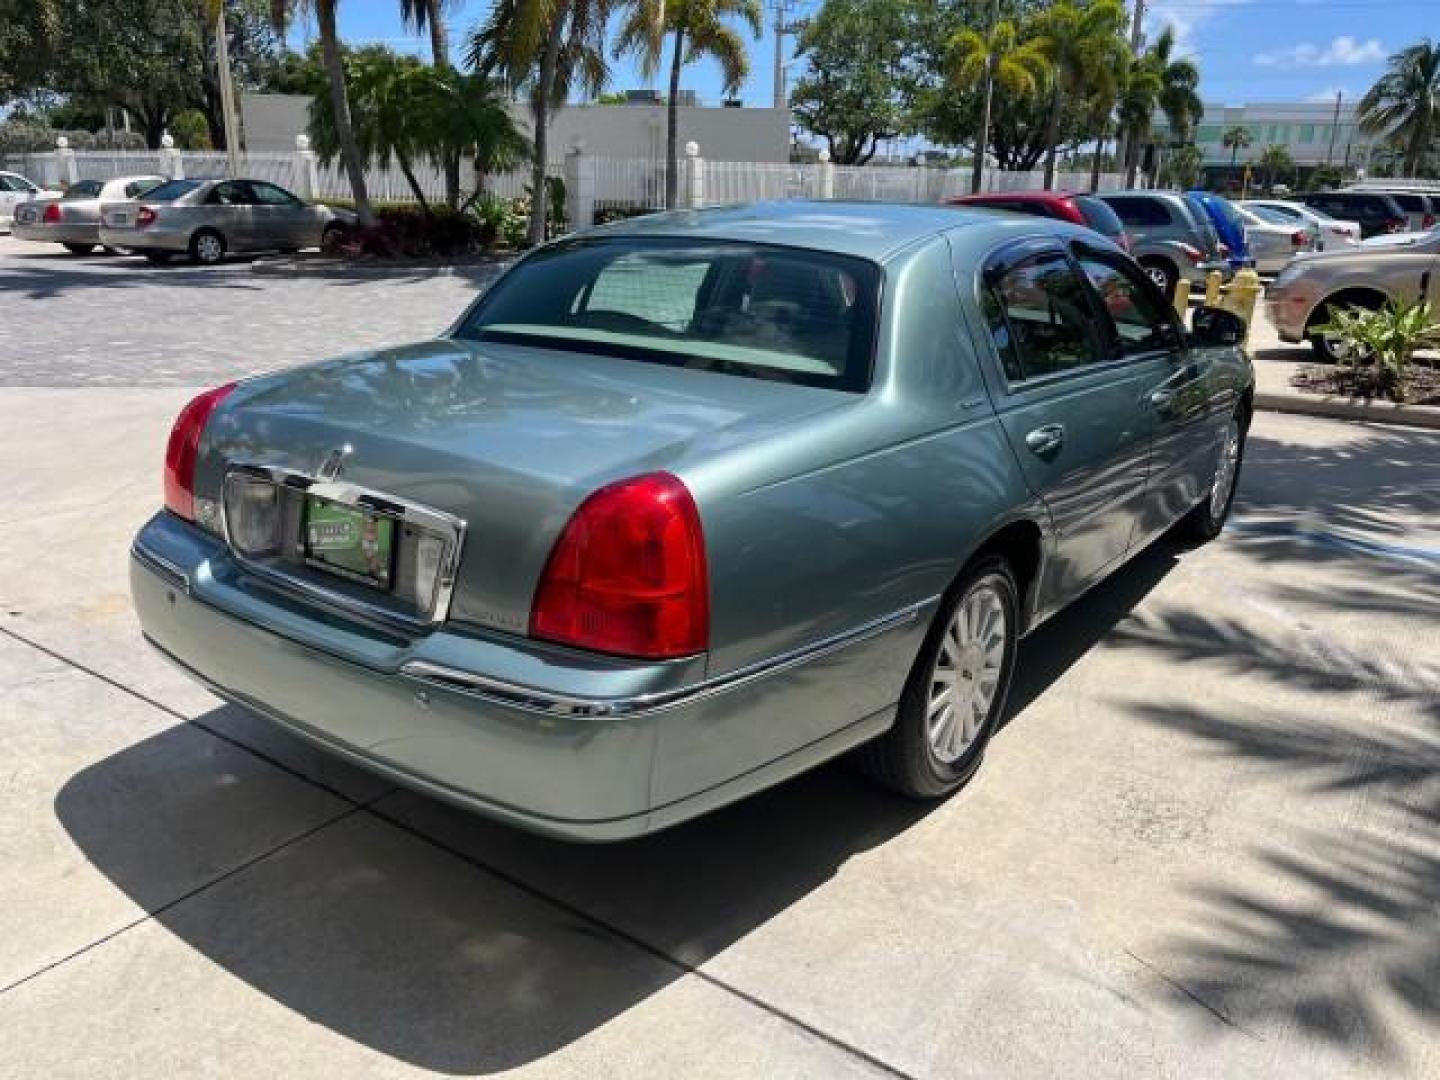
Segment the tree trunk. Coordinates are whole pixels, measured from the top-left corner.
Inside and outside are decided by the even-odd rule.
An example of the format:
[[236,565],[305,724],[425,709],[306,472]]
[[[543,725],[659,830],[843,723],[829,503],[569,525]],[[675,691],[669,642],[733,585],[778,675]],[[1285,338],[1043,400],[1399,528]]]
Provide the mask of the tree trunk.
[[669,82],[669,96],[667,102],[667,131],[665,185],[665,204],[667,209],[675,208],[678,201],[678,167],[677,156],[678,126],[678,96],[683,57],[685,29],[683,23],[674,30],[673,52]]
[[541,60],[538,86],[532,102],[535,123],[534,138],[534,157],[532,162],[531,209],[528,240],[533,246],[545,243],[548,201],[545,188],[548,147],[548,127],[550,106],[555,94],[555,80],[565,27],[565,14],[563,10],[556,13]]
[[1057,80],[1051,95],[1050,108],[1046,126],[1046,148],[1044,179],[1044,189],[1048,191],[1054,189],[1057,167],[1059,122],[1060,118],[1060,88]]
[[1099,190],[1099,179],[1101,171],[1101,160],[1104,146],[1108,136],[1109,121],[1102,121],[1100,130],[1097,139],[1092,161],[1089,189],[1092,194]]
[[[443,18],[444,0],[427,0],[427,19],[431,42],[432,66],[438,70],[447,71],[452,68],[449,53],[448,31]],[[443,165],[446,204],[453,209],[457,208],[460,200],[461,154],[459,148],[453,148],[445,153]]]
[[314,7],[329,86],[333,116],[341,159],[351,186],[358,222],[363,229],[374,228],[375,221],[367,190],[364,172],[351,124],[346,87],[344,66],[336,26],[336,0],[316,0]]
[[396,151],[396,160],[406,181],[426,217],[432,217],[431,209],[425,197],[423,190],[413,172],[412,166],[407,156]]
[[993,54],[987,62],[985,87],[981,123],[976,141],[975,156],[971,180],[972,194],[979,194],[982,188],[984,164],[991,122],[994,82],[994,61]]

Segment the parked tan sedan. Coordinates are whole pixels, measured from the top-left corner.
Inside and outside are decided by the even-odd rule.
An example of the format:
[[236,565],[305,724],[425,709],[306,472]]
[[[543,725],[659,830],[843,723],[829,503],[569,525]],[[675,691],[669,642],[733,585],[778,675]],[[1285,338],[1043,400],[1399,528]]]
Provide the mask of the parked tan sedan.
[[109,180],[82,180],[70,186],[61,196],[53,198],[37,198],[16,208],[12,233],[17,239],[60,244],[75,255],[88,254],[99,242],[101,204],[135,199],[166,182],[166,177],[153,175],[115,177]]
[[1350,306],[1375,309],[1390,301],[1440,300],[1440,227],[1425,233],[1404,233],[1368,243],[1357,249],[1298,256],[1285,267],[1267,291],[1266,301],[1270,317],[1283,341],[1299,343],[1308,339],[1323,362],[1337,362],[1342,358],[1340,341],[1328,335],[1314,333],[1314,328],[1329,321],[1333,310]]

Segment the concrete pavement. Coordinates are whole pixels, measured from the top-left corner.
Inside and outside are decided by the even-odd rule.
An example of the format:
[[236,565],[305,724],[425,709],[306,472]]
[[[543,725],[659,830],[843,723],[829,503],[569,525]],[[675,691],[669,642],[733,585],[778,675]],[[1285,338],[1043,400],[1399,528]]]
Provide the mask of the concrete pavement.
[[[314,751],[197,689],[140,644],[124,584],[127,541],[159,501],[159,465],[170,418],[189,392],[172,386],[0,389],[0,446],[10,467],[0,533],[0,1039],[7,1076],[496,1074],[536,1076],[1436,1076],[1440,1067],[1440,489],[1440,436],[1401,429],[1262,415],[1255,424],[1234,525],[1205,549],[1155,548],[1024,644],[1014,712],[973,785],[936,808],[892,800],[838,764],[688,826],[630,845],[574,848],[506,830],[389,786]],[[233,342],[238,364],[274,346],[259,323]],[[178,371],[189,343],[174,340],[157,361]],[[46,302],[20,304],[22,319],[44,319]],[[0,379],[16,352],[0,335]]]

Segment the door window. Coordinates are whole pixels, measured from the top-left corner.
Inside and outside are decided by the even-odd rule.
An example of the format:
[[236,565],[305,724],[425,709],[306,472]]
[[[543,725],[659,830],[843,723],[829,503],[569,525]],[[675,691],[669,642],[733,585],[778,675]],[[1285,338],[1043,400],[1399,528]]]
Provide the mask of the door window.
[[212,205],[241,206],[254,204],[254,200],[248,184],[237,181],[227,181],[216,185],[209,194],[206,201]]
[[1108,257],[1088,251],[1077,252],[1077,261],[1097,293],[1113,324],[1122,354],[1128,356],[1171,348],[1177,337],[1171,318],[1171,309],[1161,296],[1136,272]]
[[[1095,315],[1083,282],[1064,256],[1057,252],[1035,256],[1005,271],[993,284],[994,302],[989,312],[992,332],[1007,373],[1018,372],[1021,378],[1034,378],[1065,372],[1103,361],[1106,357],[1091,329]],[[999,315],[999,327],[993,320]]]
[[255,196],[256,204],[296,208],[299,204],[299,199],[276,185],[265,182],[251,182],[250,186]]
[[1166,206],[1158,200],[1142,197],[1119,197],[1106,200],[1126,227],[1141,229],[1163,227],[1172,223]]

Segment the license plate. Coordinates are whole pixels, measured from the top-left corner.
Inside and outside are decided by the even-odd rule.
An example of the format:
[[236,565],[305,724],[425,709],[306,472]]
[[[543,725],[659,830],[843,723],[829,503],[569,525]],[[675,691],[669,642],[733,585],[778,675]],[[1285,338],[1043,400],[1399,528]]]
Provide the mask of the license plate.
[[304,516],[304,541],[306,561],[313,566],[382,589],[388,589],[392,585],[394,534],[393,519],[307,495]]
[[108,224],[113,227],[127,227],[130,223],[130,217],[128,213],[122,212],[116,212],[109,216]]

